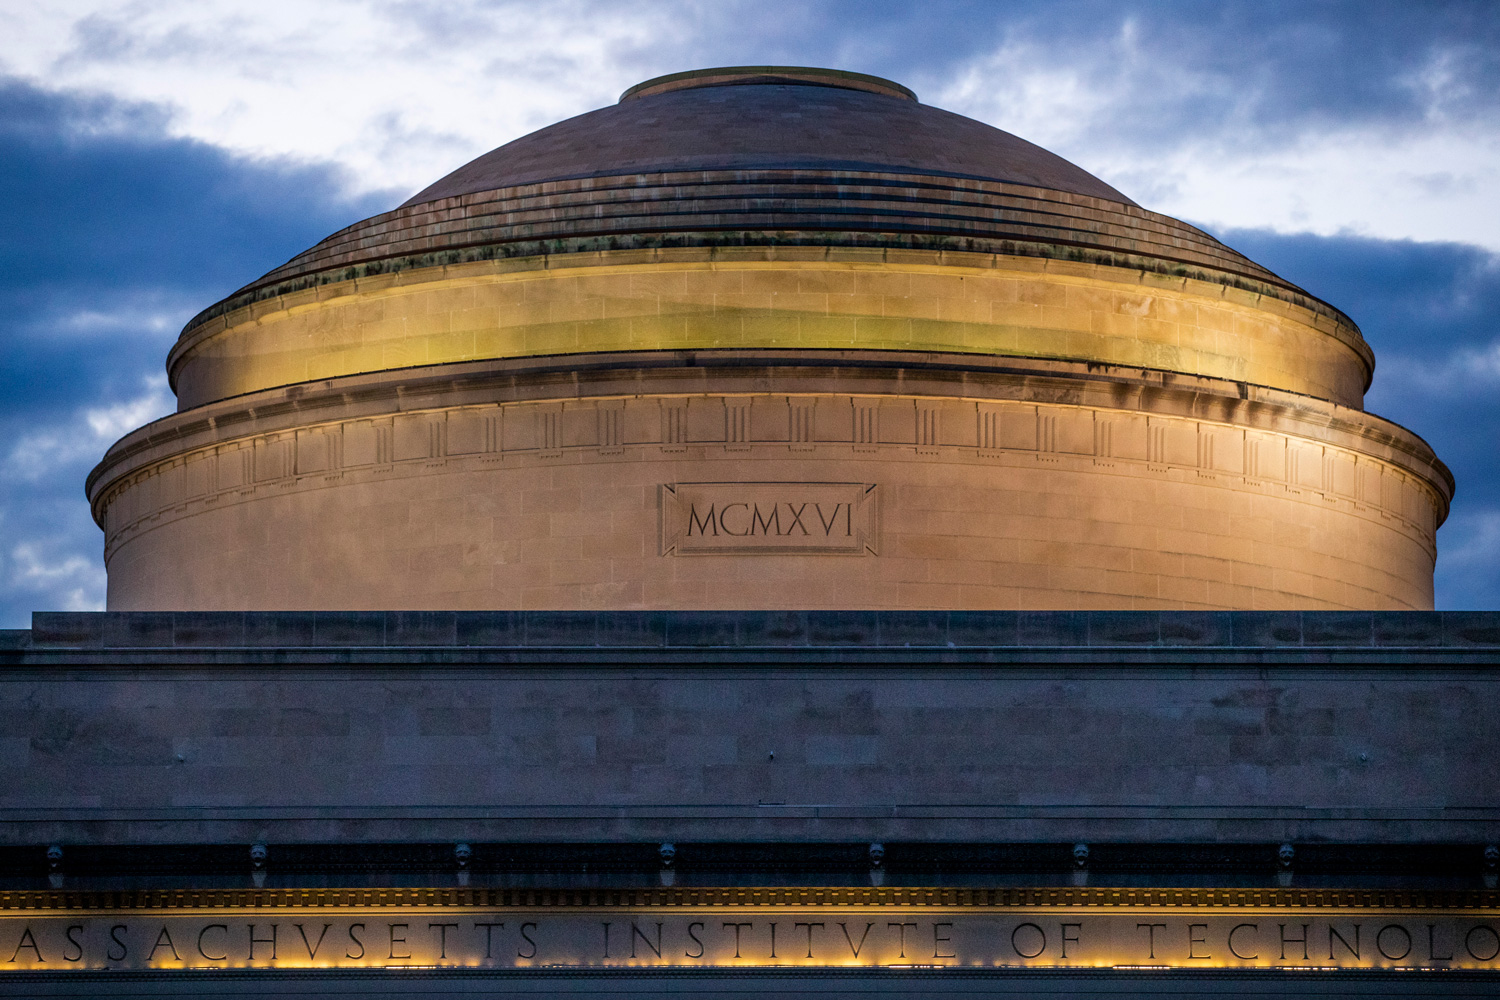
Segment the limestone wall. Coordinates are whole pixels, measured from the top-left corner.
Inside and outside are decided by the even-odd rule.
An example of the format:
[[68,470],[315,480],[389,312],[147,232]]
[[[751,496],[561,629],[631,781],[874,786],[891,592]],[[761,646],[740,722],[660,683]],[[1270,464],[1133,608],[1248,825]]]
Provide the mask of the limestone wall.
[[[1446,511],[1446,474],[1418,439],[1365,414],[1285,396],[1239,399],[1218,383],[1133,382],[1102,367],[940,373],[882,367],[873,372],[847,367],[610,368],[589,384],[567,369],[509,374],[490,369],[334,383],[173,417],[128,439],[94,479],[95,512],[106,529],[111,609],[446,608],[1358,608],[1430,608],[1435,529]],[[861,391],[746,391],[768,385]]]
[[544,841],[705,841],[1250,842],[1493,843],[1498,719],[1495,615],[1385,614],[599,614],[303,614],[246,615],[43,615],[27,649],[0,650],[0,781],[3,841],[16,844]]
[[169,366],[181,409],[278,386],[362,373],[472,360],[631,351],[745,349],[938,351],[990,356],[1060,358],[1195,374],[1268,386],[1360,407],[1374,361],[1357,330],[1325,307],[1322,312],[1261,292],[1203,280],[1123,267],[977,253],[788,246],[784,248],[699,248],[566,254],[428,268],[334,283],[257,302],[192,328],[174,349]]

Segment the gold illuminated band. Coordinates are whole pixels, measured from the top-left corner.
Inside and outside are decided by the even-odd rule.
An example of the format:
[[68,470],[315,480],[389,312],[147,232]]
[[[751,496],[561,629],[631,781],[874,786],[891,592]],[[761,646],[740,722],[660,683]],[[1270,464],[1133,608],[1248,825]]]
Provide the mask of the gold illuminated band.
[[378,890],[254,890],[117,893],[6,893],[0,904],[0,970],[445,967],[482,969],[659,967],[1028,968],[1500,969],[1500,932],[1494,891],[1392,893],[1324,890],[978,889],[898,888],[709,889],[607,891],[444,889]]

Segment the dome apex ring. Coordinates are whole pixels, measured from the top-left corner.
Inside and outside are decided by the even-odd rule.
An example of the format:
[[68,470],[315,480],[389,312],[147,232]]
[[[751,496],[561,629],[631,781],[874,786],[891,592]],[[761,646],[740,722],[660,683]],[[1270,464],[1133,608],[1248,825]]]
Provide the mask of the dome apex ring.
[[687,71],[653,78],[626,89],[619,99],[619,103],[679,90],[738,85],[788,85],[819,86],[860,91],[917,102],[917,96],[912,90],[892,81],[871,75],[824,68],[777,66],[738,66]]

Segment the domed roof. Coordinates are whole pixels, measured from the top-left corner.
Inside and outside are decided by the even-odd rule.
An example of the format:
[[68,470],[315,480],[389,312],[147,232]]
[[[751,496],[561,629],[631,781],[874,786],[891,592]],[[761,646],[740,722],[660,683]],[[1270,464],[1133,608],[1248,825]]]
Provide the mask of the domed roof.
[[829,70],[780,67],[739,67],[675,74],[632,87],[615,106],[584,114],[515,140],[464,165],[394,209],[343,229],[193,318],[182,334],[250,303],[312,287],[369,276],[483,260],[637,248],[740,246],[802,246],[940,250],[1071,259],[1238,285],[1320,311],[1353,328],[1345,316],[1192,226],[1142,208],[1099,178],[1031,143],[972,119],[920,104],[908,89],[880,78]]
[[989,125],[917,102],[914,94],[897,84],[860,74],[778,67],[745,67],[684,73],[645,82],[627,91],[618,104],[557,123],[486,153],[413,196],[402,207],[511,186],[608,175],[693,170],[789,169],[912,173],[1014,183],[1129,204],[1135,203],[1109,185],[1053,153]]

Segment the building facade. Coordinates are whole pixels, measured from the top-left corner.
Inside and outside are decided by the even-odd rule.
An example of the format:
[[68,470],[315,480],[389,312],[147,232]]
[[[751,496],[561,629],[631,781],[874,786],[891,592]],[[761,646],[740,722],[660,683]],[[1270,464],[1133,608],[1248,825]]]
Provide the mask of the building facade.
[[5,847],[0,850],[0,990],[21,996],[225,995],[478,995],[591,992],[709,995],[1020,995],[1493,996],[1500,976],[1494,746],[1500,615],[1431,612],[738,612],[123,613],[36,615],[32,629],[4,637]]
[[617,105],[557,124],[483,155],[391,211],[345,229],[192,319],[167,361],[180,409],[112,446],[86,485],[105,539],[109,612],[35,615],[32,628],[0,634],[0,992],[26,996],[620,993],[695,995],[1493,995],[1500,990],[1499,614],[1431,611],[1435,537],[1453,494],[1453,478],[1421,438],[1362,409],[1375,359],[1351,319],[1194,228],[1143,208],[1095,177],[1024,140],[921,103],[898,83],[829,70],[752,66],[677,74],[632,87]]

